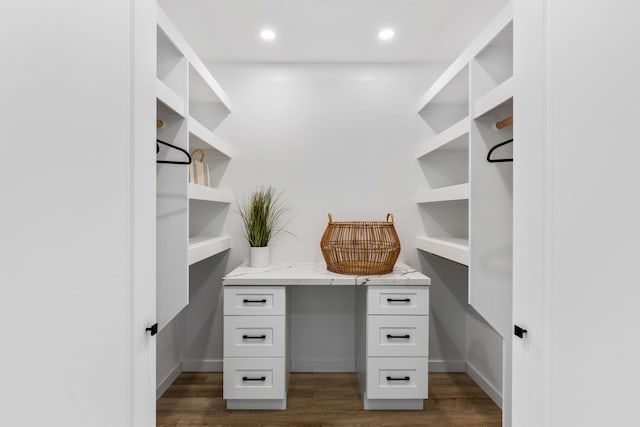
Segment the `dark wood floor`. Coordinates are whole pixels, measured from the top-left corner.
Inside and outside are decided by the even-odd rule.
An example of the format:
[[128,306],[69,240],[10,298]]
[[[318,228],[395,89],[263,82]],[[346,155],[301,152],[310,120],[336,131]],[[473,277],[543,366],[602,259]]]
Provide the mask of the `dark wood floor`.
[[501,426],[501,411],[477,385],[466,374],[436,373],[429,374],[429,396],[423,411],[363,411],[356,378],[353,373],[291,373],[288,391],[288,409],[284,411],[226,411],[222,397],[222,373],[182,373],[157,403],[157,426],[239,426],[243,427],[270,426],[291,426],[310,427],[333,426],[375,427],[390,426],[398,427],[435,426]]

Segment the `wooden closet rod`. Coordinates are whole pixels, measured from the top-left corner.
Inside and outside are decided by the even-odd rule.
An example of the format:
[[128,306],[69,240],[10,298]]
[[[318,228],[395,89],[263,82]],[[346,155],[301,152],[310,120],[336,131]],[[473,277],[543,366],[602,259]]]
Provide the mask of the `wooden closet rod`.
[[498,129],[502,129],[513,124],[513,116],[510,116],[503,120],[497,122],[496,124],[496,128]]

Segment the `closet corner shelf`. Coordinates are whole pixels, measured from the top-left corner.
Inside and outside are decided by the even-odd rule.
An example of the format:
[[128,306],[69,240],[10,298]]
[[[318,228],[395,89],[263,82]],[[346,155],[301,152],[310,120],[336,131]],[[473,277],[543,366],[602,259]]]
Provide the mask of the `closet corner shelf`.
[[214,150],[224,157],[228,158],[232,158],[232,150],[229,144],[225,141],[217,137],[208,129],[198,121],[192,117],[189,117],[188,122],[188,127],[190,136],[189,147],[191,151],[198,148],[205,150]]
[[416,237],[416,245],[418,249],[422,250],[467,266],[469,265],[469,244],[468,239],[445,237]]
[[468,135],[470,130],[470,121],[468,116],[461,120],[420,146],[417,152],[417,158],[419,159],[440,148],[447,148],[447,146],[453,149],[468,149],[468,144],[465,146],[460,146],[455,142],[463,142],[464,137]]
[[231,203],[233,200],[233,193],[229,190],[220,189],[191,183],[189,183],[188,188],[188,196],[189,200],[198,200],[222,203]]
[[416,198],[416,204],[428,203],[470,199],[469,198],[470,192],[470,183],[464,183],[462,184],[434,189],[418,191]]
[[491,112],[500,106],[512,100],[514,90],[513,77],[511,77],[489,92],[480,98],[475,103],[474,118],[478,118]]
[[168,17],[161,7],[157,5],[157,26],[163,31],[179,52],[183,55],[216,95],[228,111],[232,110],[229,98],[202,61]]
[[[463,57],[459,57],[450,65],[419,100],[416,109],[417,113],[421,113],[443,93],[448,89],[455,88],[459,88],[460,84],[465,82],[466,79],[461,78],[468,66],[469,58]],[[462,102],[463,104],[467,104],[469,102]],[[459,98],[456,102],[460,102]],[[460,93],[460,90],[455,91]]]
[[468,47],[461,53],[426,92],[420,99],[415,109],[419,113],[424,110],[427,105],[448,85],[452,82],[455,78],[471,61],[474,57],[493,41],[496,36],[508,25],[513,21],[513,7],[512,2],[508,2],[507,4],[499,13]]
[[227,236],[220,236],[216,237],[208,236],[198,236],[189,238],[188,253],[188,264],[191,265],[207,258],[211,257],[231,248],[231,237]]
[[161,102],[177,115],[183,118],[185,117],[185,100],[178,95],[161,80],[158,77],[156,80],[156,96],[157,100]]

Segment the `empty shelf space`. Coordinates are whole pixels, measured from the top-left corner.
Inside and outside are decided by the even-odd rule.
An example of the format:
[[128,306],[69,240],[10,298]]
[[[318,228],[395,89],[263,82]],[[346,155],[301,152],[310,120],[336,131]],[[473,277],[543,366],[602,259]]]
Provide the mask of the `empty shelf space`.
[[465,183],[463,184],[455,185],[434,189],[418,191],[416,198],[416,203],[427,203],[448,201],[469,199],[470,189],[469,183]]
[[189,93],[190,107],[199,104],[206,104],[218,111],[224,111],[228,113],[231,111],[229,98],[210,72],[204,64],[194,58],[190,63],[189,72]]
[[459,151],[468,150],[468,136],[470,129],[470,124],[469,117],[464,118],[428,141],[418,149],[417,158],[421,158],[438,149],[459,150]]
[[156,79],[156,97],[158,101],[159,101],[167,107],[174,113],[179,116],[185,118],[185,101],[170,88],[160,79]]
[[[162,56],[183,56],[188,61],[191,71],[185,70],[190,73],[191,81],[190,86],[195,87],[188,90],[191,92],[198,91],[220,105],[228,111],[231,111],[229,98],[197,54],[184,38],[159,5],[157,5],[157,14],[158,38],[162,43],[162,49],[158,49]],[[205,87],[204,91],[200,90]]]
[[419,112],[424,111],[429,105],[438,104],[450,105],[451,104],[468,104],[469,84],[469,71],[468,60],[457,58],[449,67],[434,83],[421,98],[418,103],[417,110]]
[[189,133],[190,134],[189,149],[192,151],[199,148],[205,150],[214,150],[224,157],[231,158],[232,156],[232,151],[230,145],[225,141],[216,136],[198,121],[192,117],[189,117],[188,123]]
[[199,200],[223,203],[231,203],[233,200],[233,195],[231,191],[227,190],[190,183],[189,182],[188,189],[188,198],[191,200]]
[[469,265],[469,244],[468,239],[447,237],[416,237],[416,245],[418,249],[428,252],[467,266]]
[[514,88],[513,77],[511,77],[480,98],[475,103],[475,111],[474,118],[480,117],[491,112],[497,108],[509,102],[512,102]]
[[231,237],[227,236],[220,236],[216,237],[212,236],[198,236],[189,238],[188,253],[188,264],[191,265],[207,258],[211,257],[231,248]]

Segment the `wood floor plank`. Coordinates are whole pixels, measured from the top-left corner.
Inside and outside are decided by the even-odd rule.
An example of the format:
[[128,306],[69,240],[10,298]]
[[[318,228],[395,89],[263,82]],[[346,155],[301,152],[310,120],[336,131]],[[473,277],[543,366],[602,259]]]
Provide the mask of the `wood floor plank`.
[[433,426],[437,427],[458,426],[491,427],[501,426],[501,411],[479,387],[465,373],[429,373],[429,399],[425,401],[424,411],[363,411],[355,373],[294,373],[290,375],[288,390],[288,409],[284,411],[227,411],[222,396],[222,373],[182,373],[157,403],[157,427],[164,427],[321,427],[420,427]]

